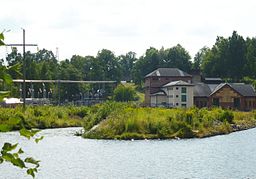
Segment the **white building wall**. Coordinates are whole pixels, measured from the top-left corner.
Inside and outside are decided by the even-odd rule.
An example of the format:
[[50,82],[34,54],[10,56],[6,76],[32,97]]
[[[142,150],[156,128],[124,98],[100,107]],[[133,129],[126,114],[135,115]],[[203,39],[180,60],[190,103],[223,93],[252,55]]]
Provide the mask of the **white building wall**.
[[151,103],[150,102],[151,106],[151,107],[155,107],[156,105],[156,96],[152,96],[150,97]]
[[154,107],[159,106],[163,106],[164,107],[166,105],[167,101],[167,96],[163,95],[154,95],[150,97],[151,99],[151,106]]
[[[170,107],[184,107],[183,105],[188,108],[193,106],[193,97],[194,99],[193,90],[193,86],[171,86],[173,87],[168,87],[164,89],[167,91],[167,102]],[[182,95],[186,95],[186,102],[182,102]],[[186,93],[182,93],[182,87],[186,88]]]

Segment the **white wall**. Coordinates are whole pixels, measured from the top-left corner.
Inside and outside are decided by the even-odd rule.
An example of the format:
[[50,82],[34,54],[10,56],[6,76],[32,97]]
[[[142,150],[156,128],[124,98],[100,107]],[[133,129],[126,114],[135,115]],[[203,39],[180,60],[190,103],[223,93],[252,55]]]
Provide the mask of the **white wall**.
[[[183,107],[182,104],[186,105],[187,109],[188,108],[193,106],[193,97],[194,99],[193,90],[193,86],[171,86],[173,87],[168,87],[162,90],[165,90],[167,94],[167,102],[171,107],[173,104],[173,107]],[[182,95],[186,95],[186,102],[182,102]],[[182,93],[182,87],[185,88],[186,88],[186,93]]]
[[163,103],[167,103],[167,96],[161,95],[154,95],[150,97],[151,101],[151,105],[152,107],[159,106],[163,106]]

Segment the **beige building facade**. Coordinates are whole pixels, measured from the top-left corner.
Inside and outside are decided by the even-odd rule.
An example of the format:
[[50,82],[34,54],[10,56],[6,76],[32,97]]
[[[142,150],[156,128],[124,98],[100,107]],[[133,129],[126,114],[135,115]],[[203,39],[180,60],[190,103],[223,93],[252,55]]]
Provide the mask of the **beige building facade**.
[[186,108],[191,107],[194,105],[193,102],[194,95],[193,94],[193,85],[184,81],[178,80],[180,81],[174,81],[167,84],[162,87],[161,91],[158,92],[153,94],[150,96],[151,102],[151,106],[156,107],[166,106],[169,107],[182,107]]

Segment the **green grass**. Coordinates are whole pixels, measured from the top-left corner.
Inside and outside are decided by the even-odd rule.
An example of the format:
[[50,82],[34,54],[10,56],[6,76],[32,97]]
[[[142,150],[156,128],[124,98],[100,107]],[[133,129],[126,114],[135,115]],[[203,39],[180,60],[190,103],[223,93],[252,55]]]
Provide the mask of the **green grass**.
[[72,127],[79,126],[83,126],[84,122],[83,118],[88,114],[89,108],[87,107],[81,107],[67,106],[63,107],[55,106],[29,106],[23,114],[22,107],[10,108],[0,108],[0,130],[5,128],[4,126],[8,126],[9,130],[19,130],[23,126],[27,128],[37,128],[42,129],[49,128]]
[[[250,128],[256,126],[256,122],[255,118],[256,114],[255,112],[241,112],[219,109],[221,108],[207,109],[199,109],[195,108],[185,109],[149,108],[142,108],[131,104],[119,103],[112,103],[110,102],[97,106],[97,110],[93,113],[89,113],[85,118],[86,123],[91,125],[85,125],[85,133],[82,135],[86,138],[105,139],[156,139],[185,138],[204,137],[221,134],[226,134],[238,130]],[[98,127],[91,128],[96,125]],[[105,115],[101,116],[103,112]]]
[[130,87],[135,90],[136,94],[137,98],[138,96],[138,101],[139,103],[143,103],[144,102],[144,98],[145,96],[144,92],[137,90],[137,86],[133,83],[124,83],[123,85],[127,87]]
[[111,101],[89,107],[61,106],[29,106],[23,114],[21,107],[11,108],[0,108],[0,132],[14,130],[18,130],[23,127],[30,128],[40,128],[38,129],[68,127],[83,126],[85,131],[83,137],[87,138],[102,139],[160,139],[206,137],[221,134],[226,134],[235,131],[251,128],[256,126],[256,111],[248,112],[244,112],[225,110],[219,108],[207,109],[206,108],[200,109],[196,108],[184,109],[150,108],[139,107],[137,103],[126,103],[110,102]]

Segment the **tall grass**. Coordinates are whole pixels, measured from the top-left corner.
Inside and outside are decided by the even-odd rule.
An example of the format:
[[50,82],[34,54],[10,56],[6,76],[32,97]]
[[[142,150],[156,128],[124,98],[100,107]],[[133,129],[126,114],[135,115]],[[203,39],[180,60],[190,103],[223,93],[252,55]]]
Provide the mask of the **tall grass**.
[[88,107],[62,106],[29,106],[23,114],[21,107],[13,108],[0,108],[0,133],[2,129],[17,130],[24,126],[27,128],[38,128],[42,129],[47,128],[70,127],[77,126],[84,126],[85,132],[83,136],[87,138],[108,139],[155,139],[159,138],[163,139],[176,138],[181,138],[204,137],[213,135],[231,133],[229,132],[250,128],[256,126],[256,111],[248,112],[244,112],[225,110],[219,108],[207,109],[206,108],[200,109],[196,108],[184,109],[150,108],[142,108],[133,103],[104,102],[106,103]]
[[[23,114],[21,107],[11,108],[0,108],[0,125],[7,125],[12,130],[17,130],[24,126],[27,128],[37,128],[42,129],[49,128],[66,127],[83,126],[83,119],[87,114],[90,108],[86,107],[81,107],[67,106],[63,107],[55,106],[29,106]],[[18,123],[12,121],[16,121],[21,121]]]
[[[236,112],[228,110],[224,110],[219,108],[207,109],[206,108],[200,109],[196,108],[184,109],[149,108],[143,108],[122,103],[110,103],[97,106],[97,112],[92,115],[90,114],[87,116],[86,123],[95,125],[87,125],[85,134],[83,136],[87,138],[116,139],[133,139],[156,138],[160,138],[165,139],[178,137],[183,138],[202,137],[233,132],[234,125],[239,124],[248,124],[248,128],[256,125],[255,114],[254,112]],[[100,114],[107,108],[107,114],[102,118]],[[91,128],[96,125],[98,127]]]

